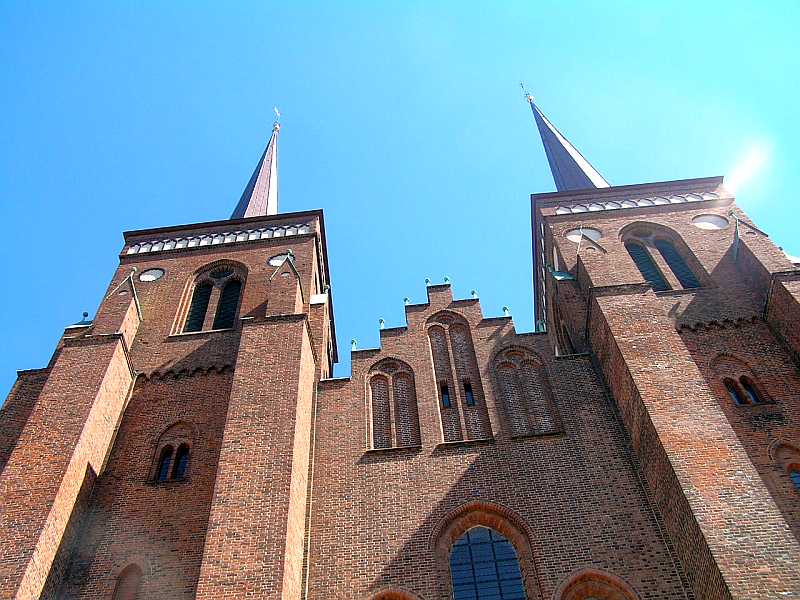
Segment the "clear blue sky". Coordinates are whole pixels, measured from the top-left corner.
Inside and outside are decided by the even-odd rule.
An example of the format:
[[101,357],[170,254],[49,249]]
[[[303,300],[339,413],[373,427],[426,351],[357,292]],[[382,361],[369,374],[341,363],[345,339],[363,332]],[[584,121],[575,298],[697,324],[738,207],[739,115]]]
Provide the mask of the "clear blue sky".
[[44,367],[64,326],[95,310],[117,261],[124,230],[227,218],[237,200],[268,137],[274,103],[282,110],[280,193],[282,211],[325,209],[340,351],[339,375],[349,374],[349,339],[356,337],[361,348],[377,345],[379,317],[390,326],[403,324],[403,297],[425,301],[424,279],[451,276],[457,298],[478,289],[485,315],[498,315],[509,304],[520,332],[532,326],[529,194],[554,189],[529,109],[517,85],[523,79],[547,115],[614,185],[725,174],[754,142],[769,145],[772,156],[762,173],[739,191],[739,203],[781,246],[798,255],[796,192],[800,189],[798,97],[800,2],[739,2],[427,2],[69,2],[0,2],[0,214],[4,228],[0,246],[5,264],[0,310],[4,346],[0,352],[0,395],[13,384],[16,369]]

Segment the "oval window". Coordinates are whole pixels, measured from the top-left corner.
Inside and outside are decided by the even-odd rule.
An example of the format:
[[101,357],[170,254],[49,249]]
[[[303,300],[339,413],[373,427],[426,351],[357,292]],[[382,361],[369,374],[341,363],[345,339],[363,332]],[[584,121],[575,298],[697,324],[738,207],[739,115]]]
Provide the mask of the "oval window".
[[143,271],[139,276],[139,280],[143,282],[150,282],[155,281],[161,278],[165,273],[164,269],[158,268],[153,268]]
[[288,257],[288,253],[283,253],[273,256],[268,259],[268,264],[271,266],[277,267],[283,264],[287,257]]
[[711,214],[704,214],[693,217],[692,224],[697,227],[704,230],[719,230],[724,229],[729,226],[729,222],[726,218],[719,215]]
[[579,243],[583,235],[584,236],[596,242],[600,240],[602,236],[602,232],[594,228],[584,227],[582,228],[569,230],[565,234],[566,238],[574,243]]

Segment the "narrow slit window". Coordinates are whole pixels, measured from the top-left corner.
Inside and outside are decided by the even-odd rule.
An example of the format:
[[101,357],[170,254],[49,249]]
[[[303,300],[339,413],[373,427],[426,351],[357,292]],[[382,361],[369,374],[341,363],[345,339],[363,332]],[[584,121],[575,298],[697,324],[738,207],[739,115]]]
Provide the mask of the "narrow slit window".
[[206,281],[197,285],[195,288],[191,304],[184,329],[184,332],[196,332],[202,330],[213,286],[211,282]]
[[476,404],[472,387],[470,381],[464,381],[464,391],[466,404],[469,406],[473,406]]
[[758,404],[762,402],[762,401],[757,391],[749,378],[743,376],[739,379],[742,387],[743,388],[748,399],[750,404]]
[[647,249],[641,244],[633,242],[626,242],[625,247],[643,277],[652,287],[655,292],[670,290],[670,287],[656,265]]
[[448,386],[445,382],[444,384],[441,384],[441,398],[442,406],[446,408],[451,407],[451,401]]
[[178,449],[175,458],[173,470],[172,479],[179,480],[185,478],[188,469],[189,455],[189,446],[183,443]]
[[743,405],[748,403],[745,399],[741,393],[737,384],[733,380],[726,378],[723,382],[730,397],[733,402],[737,405]]
[[169,477],[169,473],[173,450],[172,446],[165,446],[161,452],[156,479],[160,482],[167,481]]
[[661,255],[681,284],[682,287],[688,289],[700,287],[700,283],[683,258],[671,243],[665,240],[656,240],[655,245]]

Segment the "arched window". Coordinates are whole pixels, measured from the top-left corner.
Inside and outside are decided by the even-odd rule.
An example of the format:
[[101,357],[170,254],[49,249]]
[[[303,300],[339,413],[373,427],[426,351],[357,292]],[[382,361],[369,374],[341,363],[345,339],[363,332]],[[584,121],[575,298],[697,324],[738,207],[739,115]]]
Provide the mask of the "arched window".
[[141,588],[143,577],[141,569],[136,565],[128,565],[118,576],[113,595],[113,600],[137,600]]
[[223,329],[233,327],[236,311],[238,307],[240,294],[242,285],[240,280],[233,279],[226,282],[221,293],[213,326],[214,329]]
[[751,379],[745,376],[741,376],[739,381],[745,393],[750,404],[758,404],[762,402],[760,397]]
[[504,537],[493,529],[481,526],[477,526],[470,529],[454,542],[450,556],[450,566],[454,600],[525,600],[526,596],[518,556],[512,544]]
[[368,375],[368,387],[370,399],[371,414],[370,418],[372,445],[373,449],[400,447],[417,447],[421,445],[418,408],[413,370],[405,362],[392,358],[386,358],[372,366]]
[[771,401],[770,400],[755,374],[746,362],[731,354],[721,354],[712,361],[711,366],[723,384],[728,397],[736,406],[747,406],[763,404]]
[[179,447],[175,455],[174,466],[172,475],[172,479],[177,480],[183,479],[186,475],[188,469],[189,457],[189,447],[185,444],[179,445]]
[[185,332],[196,332],[202,330],[206,314],[213,289],[213,284],[209,281],[205,281],[200,283],[195,287],[189,311],[184,329]]
[[492,437],[491,427],[482,384],[469,325],[461,315],[443,310],[428,319],[428,335],[438,389],[440,417],[445,441],[487,439]]
[[178,422],[166,429],[162,434],[156,446],[156,452],[157,460],[152,472],[152,480],[158,483],[182,480],[186,478],[189,470],[191,451],[191,441],[194,437],[194,428],[186,422]]
[[742,395],[736,382],[729,378],[725,378],[723,382],[730,397],[735,404],[738,405],[746,404],[746,401]]
[[540,359],[532,351],[522,347],[511,347],[498,353],[493,362],[493,369],[496,379],[499,398],[503,407],[511,435],[515,437],[556,433],[562,430],[557,414],[545,368]]
[[700,287],[700,284],[696,277],[686,263],[684,259],[676,250],[672,243],[663,239],[656,239],[654,244],[672,271],[683,287],[688,289]]
[[[201,331],[205,328],[218,329],[228,329],[234,327],[247,271],[243,265],[226,261],[219,261],[207,266],[197,273],[192,283],[193,288],[188,310],[183,303],[181,311],[186,310],[183,332],[196,332]],[[213,315],[213,321],[209,318]]]
[[652,287],[654,291],[665,291],[671,289],[669,285],[659,269],[653,260],[648,250],[641,244],[637,242],[629,241],[624,244],[626,249],[636,265],[642,276]]
[[169,478],[170,465],[172,460],[173,452],[173,447],[169,445],[163,447],[159,459],[156,479],[160,482],[167,481]]

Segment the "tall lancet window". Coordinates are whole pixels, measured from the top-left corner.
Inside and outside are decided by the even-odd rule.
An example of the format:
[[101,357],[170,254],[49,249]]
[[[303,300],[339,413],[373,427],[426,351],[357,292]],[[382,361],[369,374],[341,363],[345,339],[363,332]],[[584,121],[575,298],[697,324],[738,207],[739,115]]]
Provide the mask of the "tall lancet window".
[[229,328],[233,326],[235,316],[239,301],[241,289],[241,281],[235,279],[231,279],[224,284],[220,297],[213,326],[214,329],[218,329]]
[[202,330],[209,303],[213,289],[213,284],[209,281],[205,281],[200,283],[195,287],[189,311],[184,329],[185,332],[196,332]]
[[648,250],[641,244],[637,242],[629,241],[625,243],[625,247],[645,281],[651,284],[654,291],[665,291],[671,289],[669,285],[652,258]]
[[696,277],[689,267],[684,259],[677,251],[672,243],[666,240],[660,239],[656,239],[654,244],[680,283],[683,288],[696,288],[701,286]]
[[656,292],[669,290],[674,288],[693,289],[701,286],[702,267],[680,236],[673,230],[655,223],[635,223],[625,228],[623,233],[624,245],[644,279],[649,283]]
[[432,316],[428,321],[428,335],[437,387],[439,408],[444,441],[487,439],[492,437],[492,433],[482,383],[468,322],[456,313],[444,311]]

